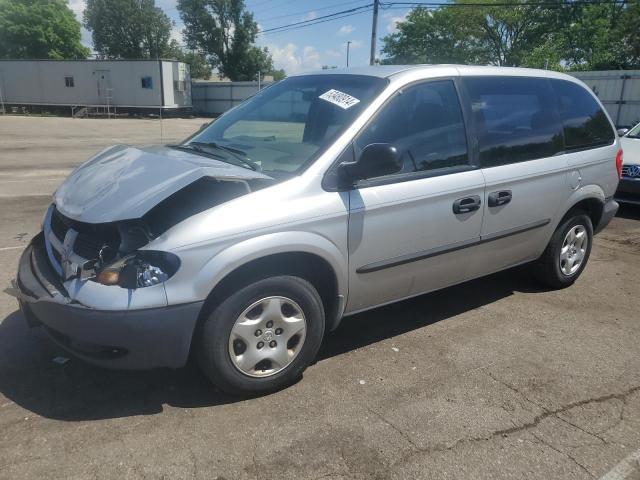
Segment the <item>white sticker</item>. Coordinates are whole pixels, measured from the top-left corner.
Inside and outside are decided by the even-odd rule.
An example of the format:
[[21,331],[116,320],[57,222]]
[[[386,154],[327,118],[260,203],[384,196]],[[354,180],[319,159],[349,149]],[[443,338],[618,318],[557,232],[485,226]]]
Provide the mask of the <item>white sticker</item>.
[[360,102],[360,100],[345,93],[334,89],[332,89],[319,96],[319,98],[334,104],[346,110]]

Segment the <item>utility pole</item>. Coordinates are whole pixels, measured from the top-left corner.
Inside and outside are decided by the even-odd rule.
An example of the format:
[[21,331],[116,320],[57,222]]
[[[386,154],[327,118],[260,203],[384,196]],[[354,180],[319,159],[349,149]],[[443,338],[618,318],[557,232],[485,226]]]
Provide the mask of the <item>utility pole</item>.
[[261,89],[261,72],[262,71],[258,70],[257,78],[258,84],[258,91],[262,90]]
[[370,65],[374,65],[375,61],[376,52],[376,48],[377,26],[378,18],[379,0],[374,0],[373,7],[373,20],[372,27],[371,44],[370,61]]
[[351,41],[347,41],[347,47],[346,64],[347,69],[349,66],[349,58],[350,44],[353,42]]

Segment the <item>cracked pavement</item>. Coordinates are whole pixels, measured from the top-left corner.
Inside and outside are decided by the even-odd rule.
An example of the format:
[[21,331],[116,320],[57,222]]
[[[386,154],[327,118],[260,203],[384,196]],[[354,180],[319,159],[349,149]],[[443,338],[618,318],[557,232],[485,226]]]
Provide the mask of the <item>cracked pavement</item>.
[[[640,208],[626,208],[596,240],[587,270],[573,287],[560,291],[543,291],[519,268],[345,319],[340,329],[327,337],[318,360],[295,386],[267,397],[239,400],[217,393],[193,366],[174,371],[127,372],[98,369],[72,358],[62,366],[52,361],[56,356],[69,356],[52,344],[41,331],[27,329],[13,299],[0,292],[0,479],[61,478],[94,479],[341,479],[583,479],[600,478],[640,447],[640,316],[637,305],[640,270]],[[14,273],[20,248],[36,233],[54,183],[92,152],[116,141],[139,142],[156,134],[157,122],[130,120],[113,121],[0,117],[0,288],[5,289]],[[203,119],[165,121],[165,141],[178,140],[199,127]],[[634,459],[626,478],[640,480],[640,465]],[[50,176],[37,181],[39,170]]]

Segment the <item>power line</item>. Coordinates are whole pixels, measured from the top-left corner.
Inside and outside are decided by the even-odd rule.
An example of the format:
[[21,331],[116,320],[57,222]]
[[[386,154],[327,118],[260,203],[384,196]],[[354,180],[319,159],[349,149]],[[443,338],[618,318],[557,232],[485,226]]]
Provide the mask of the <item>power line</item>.
[[291,28],[288,26],[284,26],[280,27],[275,31],[263,32],[259,32],[258,35],[275,35],[281,33],[299,29],[314,25],[337,20],[361,14],[370,12],[373,8],[369,5],[367,9],[338,16],[311,23],[307,23],[303,25],[291,26]]
[[294,13],[281,15],[260,20],[260,23],[262,23],[277,19],[284,18],[292,17],[294,16],[308,14],[319,11],[328,10],[339,6],[343,6],[361,2],[364,0],[351,0],[353,1],[342,2],[323,7]]
[[538,2],[510,2],[506,3],[492,2],[473,2],[467,3],[457,2],[453,3],[441,2],[389,2],[381,3],[381,8],[386,10],[416,7],[420,6],[429,7],[490,7],[494,6],[509,7],[537,7],[560,8],[578,5],[624,5],[629,3],[629,0],[575,0],[567,2],[552,2],[548,1]]
[[[318,17],[314,19],[305,20],[289,24],[271,28],[263,30],[259,33],[265,34],[278,31],[284,29],[289,29],[292,27],[305,26],[318,23],[323,23],[324,20],[335,19],[340,15],[361,13],[361,11],[365,11],[373,6],[373,3],[369,3],[369,4],[341,11]],[[343,16],[338,18],[344,18]]]

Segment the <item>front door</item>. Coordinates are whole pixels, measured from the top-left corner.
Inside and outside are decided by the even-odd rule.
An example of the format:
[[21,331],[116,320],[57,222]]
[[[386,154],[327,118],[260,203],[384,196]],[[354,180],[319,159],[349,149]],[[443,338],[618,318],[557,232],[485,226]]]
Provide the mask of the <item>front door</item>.
[[470,255],[468,246],[477,244],[482,223],[481,199],[484,194],[484,181],[481,171],[471,164],[463,118],[454,80],[438,80],[421,83],[402,89],[385,105],[354,142],[354,155],[359,155],[363,148],[372,143],[389,143],[396,147],[403,160],[403,170],[393,175],[360,181],[350,193],[349,243],[349,293],[347,313],[356,311],[457,283],[464,279]]
[[94,70],[94,76],[96,80],[97,93],[98,97],[98,104],[105,105],[109,105],[113,103],[113,90],[111,84],[110,70]]

